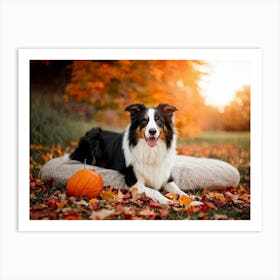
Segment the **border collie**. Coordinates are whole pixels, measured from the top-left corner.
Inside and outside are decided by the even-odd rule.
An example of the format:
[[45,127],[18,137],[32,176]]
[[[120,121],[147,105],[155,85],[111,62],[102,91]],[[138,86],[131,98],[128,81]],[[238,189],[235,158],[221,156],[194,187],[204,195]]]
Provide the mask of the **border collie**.
[[169,192],[181,195],[186,195],[175,183],[172,177],[171,173],[176,154],[176,131],[174,125],[174,113],[178,109],[168,104],[160,104],[154,108],[147,108],[142,104],[133,104],[124,109],[130,113],[131,122],[124,133],[118,133],[95,128],[88,132],[81,138],[77,147],[70,156],[71,159],[82,162],[86,161],[89,164],[116,170],[123,174],[127,187],[136,187],[139,194],[145,193],[146,196],[162,204],[172,203],[159,191]]

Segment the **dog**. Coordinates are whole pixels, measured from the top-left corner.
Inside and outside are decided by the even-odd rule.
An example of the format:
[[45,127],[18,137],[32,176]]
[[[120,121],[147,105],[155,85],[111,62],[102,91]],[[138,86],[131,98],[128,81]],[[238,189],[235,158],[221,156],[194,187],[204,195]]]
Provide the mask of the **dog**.
[[77,147],[70,156],[71,159],[105,168],[116,170],[123,174],[127,187],[132,188],[137,188],[138,194],[144,193],[146,196],[162,204],[173,203],[160,192],[169,192],[177,194],[181,196],[186,195],[175,183],[171,173],[175,160],[177,135],[174,123],[174,114],[177,110],[174,106],[167,104],[160,104],[156,107],[152,108],[148,108],[144,105],[139,103],[126,106],[125,111],[129,112],[131,121],[124,133],[119,133],[95,128],[88,132],[81,138]]

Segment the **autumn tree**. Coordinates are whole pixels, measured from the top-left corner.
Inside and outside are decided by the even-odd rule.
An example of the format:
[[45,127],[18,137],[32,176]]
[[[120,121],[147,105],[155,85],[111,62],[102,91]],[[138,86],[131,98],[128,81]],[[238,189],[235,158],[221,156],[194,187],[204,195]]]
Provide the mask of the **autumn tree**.
[[205,106],[205,118],[203,122],[203,128],[206,130],[215,130],[238,131],[250,131],[250,86],[247,85],[242,88],[236,92],[233,100],[225,107],[223,111],[219,111],[217,107],[211,106]]
[[250,85],[249,87],[248,85],[243,87],[243,88],[236,92],[235,97],[233,100],[229,105],[225,107],[224,114],[224,130],[235,131],[250,131]]
[[[124,107],[132,103],[140,102],[150,106],[155,106],[159,103],[169,103],[177,107],[179,110],[176,116],[179,132],[183,135],[193,135],[201,130],[203,117],[203,107],[204,101],[199,92],[198,82],[202,74],[199,66],[205,64],[201,61],[171,60],[110,60],[106,61],[74,61],[72,67],[71,82],[66,86],[65,99],[66,101],[72,98],[80,102],[90,103],[94,117],[114,124],[122,124],[125,119]],[[111,118],[104,119],[106,116]]]

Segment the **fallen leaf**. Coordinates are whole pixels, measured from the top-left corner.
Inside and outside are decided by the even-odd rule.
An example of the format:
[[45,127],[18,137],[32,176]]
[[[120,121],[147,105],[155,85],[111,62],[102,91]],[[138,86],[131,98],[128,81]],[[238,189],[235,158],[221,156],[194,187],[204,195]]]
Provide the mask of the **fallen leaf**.
[[67,214],[64,218],[64,220],[81,220],[81,217],[75,212],[71,212]]
[[156,213],[148,207],[145,207],[138,213],[143,216],[155,215]]
[[82,199],[82,200],[76,202],[76,204],[85,206],[89,206],[89,203],[86,201]]
[[159,212],[160,212],[160,216],[163,217],[167,217],[169,212],[167,209],[160,209]]
[[89,219],[98,220],[102,220],[109,217],[110,216],[114,214],[115,210],[111,209],[103,209],[99,211],[93,211],[90,216]]
[[219,200],[222,202],[225,202],[227,200],[224,196],[223,194],[216,192],[209,192],[209,193],[208,195],[212,198]]
[[98,202],[98,199],[97,198],[93,198],[89,200],[89,204],[92,205]]
[[138,193],[138,189],[135,187],[131,189],[131,194],[132,198],[131,196],[131,201],[134,202],[137,200]]
[[102,200],[113,201],[115,200],[116,196],[117,195],[113,192],[109,190],[110,191],[103,191],[101,194],[101,196]]
[[149,205],[149,207],[154,208],[160,208],[163,206],[157,202],[152,200]]
[[123,201],[124,197],[124,195],[121,190],[118,190],[117,196],[116,200],[120,202]]
[[215,214],[214,216],[215,220],[228,220],[228,217],[224,214]]
[[173,200],[177,200],[178,195],[173,193],[166,193],[165,196],[170,199]]
[[56,201],[56,206],[59,208],[63,208],[65,204],[63,201],[58,201],[57,203]]
[[240,195],[239,198],[247,202],[251,201],[250,200],[250,195],[245,193],[245,194]]
[[190,197],[183,195],[185,196],[181,196],[178,201],[180,205],[184,205],[185,206],[190,205],[193,201]]
[[37,197],[36,196],[34,193],[31,193],[29,197],[31,198],[29,199],[33,199]]

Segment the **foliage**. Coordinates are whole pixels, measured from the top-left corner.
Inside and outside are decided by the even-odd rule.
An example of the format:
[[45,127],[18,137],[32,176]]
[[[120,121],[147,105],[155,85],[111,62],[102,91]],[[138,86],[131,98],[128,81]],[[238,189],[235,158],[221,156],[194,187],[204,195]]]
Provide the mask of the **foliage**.
[[243,88],[236,92],[235,96],[231,103],[226,106],[223,111],[219,111],[218,108],[211,106],[205,106],[205,115],[207,116],[204,120],[203,128],[206,130],[213,130],[236,131],[250,131],[250,86],[244,86]]
[[[155,106],[159,103],[169,103],[177,107],[176,118],[177,127],[181,136],[194,136],[204,130],[250,131],[250,86],[245,86],[238,91],[233,101],[220,112],[216,107],[206,105],[200,92],[199,81],[207,75],[206,68],[206,62],[198,60],[99,60],[92,61],[87,60],[77,61],[31,61],[30,67],[31,75],[31,116],[36,123],[31,122],[31,126],[35,126],[32,133],[37,133],[37,139],[41,140],[51,134],[52,127],[42,136],[38,135],[43,128],[38,122],[45,119],[45,106],[50,117],[49,109],[56,111],[54,117],[59,113],[71,117],[78,117],[86,121],[101,123],[103,127],[107,125],[124,128],[128,123],[128,118],[123,109],[131,103],[140,102],[150,106]],[[54,143],[62,143],[54,136]],[[39,102],[35,102],[37,97]]]
[[73,98],[79,102],[86,102],[92,104],[94,117],[98,119],[103,119],[107,123],[123,125],[126,118],[124,108],[128,105],[134,103],[143,103],[149,106],[154,106],[160,103],[169,103],[175,106],[180,110],[176,113],[177,126],[182,135],[193,135],[201,129],[204,103],[204,101],[199,92],[198,81],[203,73],[199,70],[199,66],[203,65],[203,61],[169,60],[117,60],[115,61],[73,61],[71,80],[67,85],[64,97],[66,101]]
[[227,106],[225,107],[224,114],[224,130],[229,131],[249,131],[250,129],[250,87],[245,85],[242,89],[236,92],[234,100]]
[[[42,183],[38,177],[38,172],[42,165],[50,159],[70,152],[77,143],[74,142],[70,145],[63,148],[59,145],[54,145],[50,147],[39,145],[31,145],[30,170],[30,219],[117,219],[121,220],[126,219],[170,219],[174,220],[183,219],[208,219],[212,220],[243,219],[250,219],[250,151],[236,144],[228,143],[209,145],[203,145],[194,143],[187,145],[183,141],[179,144],[178,153],[195,156],[211,157],[226,160],[237,167],[241,174],[241,181],[238,187],[230,187],[223,189],[214,191],[208,190],[201,190],[189,191],[188,193],[193,198],[182,197],[180,198],[176,195],[169,193],[165,195],[175,203],[167,206],[161,205],[142,195],[137,195],[136,191],[117,190],[112,186],[105,188],[99,197],[94,199],[90,199],[83,197],[66,196],[66,186],[54,186],[53,182]],[[192,201],[198,201],[203,204],[196,206],[192,205]]]

